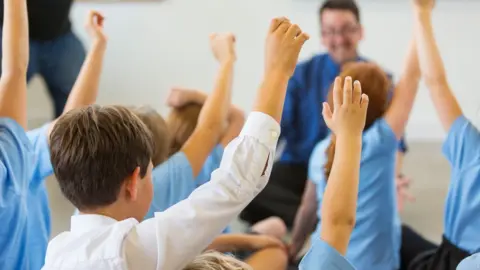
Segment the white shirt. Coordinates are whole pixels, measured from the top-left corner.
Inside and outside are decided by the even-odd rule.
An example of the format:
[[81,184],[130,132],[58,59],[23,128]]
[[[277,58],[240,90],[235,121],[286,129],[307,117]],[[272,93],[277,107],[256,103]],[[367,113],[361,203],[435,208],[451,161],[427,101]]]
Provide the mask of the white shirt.
[[211,181],[197,188],[186,200],[182,201],[163,212],[155,212],[155,217],[139,223],[133,218],[121,221],[98,215],[80,215],[71,217],[71,230],[63,233],[52,239],[48,246],[44,270],[64,269],[87,270],[95,269],[100,270],[115,269],[148,270],[152,269],[167,270],[180,270],[205,249],[211,242],[251,201],[266,185],[271,172],[277,143],[280,133],[280,125],[271,117],[261,112],[251,112],[239,136],[226,147],[220,167],[212,173]]

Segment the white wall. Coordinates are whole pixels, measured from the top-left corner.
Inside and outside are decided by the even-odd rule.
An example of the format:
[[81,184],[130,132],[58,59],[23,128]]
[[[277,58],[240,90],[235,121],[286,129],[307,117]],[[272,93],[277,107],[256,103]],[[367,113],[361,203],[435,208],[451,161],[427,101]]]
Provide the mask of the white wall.
[[[207,91],[212,87],[216,66],[208,46],[208,33],[215,31],[231,31],[237,35],[238,60],[234,88],[234,103],[248,110],[262,75],[263,54],[263,42],[270,18],[285,14],[313,36],[302,52],[302,59],[322,50],[318,37],[317,9],[319,1],[295,0],[167,0],[160,3],[106,4],[76,3],[71,15],[77,33],[89,44],[82,27],[87,10],[94,8],[103,11],[106,17],[105,26],[110,39],[101,84],[100,104],[147,104],[157,107],[161,112],[165,112],[164,100],[169,88],[175,85],[201,88]],[[475,48],[480,48],[478,26],[480,22],[480,2],[439,2],[435,15],[436,32],[452,86],[467,115],[475,120],[479,118],[480,102],[480,89],[475,89],[479,77],[476,59]],[[378,1],[361,1],[363,22],[366,29],[366,37],[361,46],[362,54],[378,62],[397,75],[401,69],[403,58],[411,33],[411,16],[409,1],[396,1],[392,3],[382,3]],[[422,85],[408,129],[409,140],[443,138],[443,133],[426,90]],[[40,81],[36,80],[32,85],[29,93],[30,117],[35,118],[46,118],[50,115],[49,104]]]

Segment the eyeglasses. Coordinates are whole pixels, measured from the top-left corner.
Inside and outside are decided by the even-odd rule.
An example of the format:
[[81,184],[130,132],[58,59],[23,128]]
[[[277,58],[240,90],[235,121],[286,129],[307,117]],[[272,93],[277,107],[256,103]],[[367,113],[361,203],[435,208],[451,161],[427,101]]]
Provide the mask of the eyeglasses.
[[346,26],[340,29],[323,29],[321,30],[321,34],[322,36],[327,38],[330,37],[339,36],[344,37],[352,35],[357,33],[360,28],[358,25],[348,25],[350,26]]

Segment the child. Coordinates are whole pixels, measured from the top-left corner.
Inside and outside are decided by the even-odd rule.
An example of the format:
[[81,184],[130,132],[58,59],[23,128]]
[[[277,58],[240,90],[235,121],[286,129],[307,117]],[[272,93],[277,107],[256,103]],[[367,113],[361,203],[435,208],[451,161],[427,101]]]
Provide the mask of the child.
[[464,115],[447,81],[446,74],[439,51],[437,47],[433,31],[431,15],[435,0],[414,0],[415,18],[415,30],[421,70],[434,105],[436,109],[443,127],[447,132],[447,136],[443,146],[443,152],[451,165],[451,180],[445,206],[444,233],[442,241],[439,248],[423,256],[418,256],[416,260],[410,265],[409,270],[449,270],[460,269],[478,269],[478,257],[473,256],[459,265],[461,261],[472,254],[480,251],[480,202],[479,198],[480,182],[480,132]]
[[[370,100],[363,139],[360,181],[358,197],[357,223],[352,233],[346,258],[360,270],[392,270],[400,268],[401,225],[396,202],[394,177],[395,173],[396,152],[399,141],[404,131],[416,94],[420,76],[416,48],[412,41],[406,60],[406,65],[389,106],[388,101],[388,91],[391,86],[387,76],[380,67],[372,63],[353,63],[346,66],[341,74],[342,79],[348,76],[362,83],[362,87]],[[332,135],[317,145],[312,154],[309,171],[310,175],[300,211],[297,218],[298,222],[293,235],[292,243],[297,247],[302,246],[306,238],[306,232],[315,226],[314,212],[320,208],[324,199],[324,192],[334,159],[336,136]],[[321,228],[324,218],[322,212],[318,212],[319,222],[316,233],[322,233]]]
[[[292,75],[301,48],[308,37],[296,25],[292,25],[285,19],[274,19],[267,37],[264,81],[260,87],[253,111],[248,118],[240,136],[231,142],[225,150],[220,167],[212,174],[211,181],[195,190],[187,199],[162,212],[156,212],[153,218],[142,221],[148,211],[153,196],[152,175],[152,136],[143,123],[127,108],[120,106],[92,106],[72,111],[61,117],[50,135],[52,164],[62,192],[83,214],[72,217],[71,231],[60,234],[49,243],[44,269],[159,269],[166,270],[181,269],[194,259],[263,188],[268,180],[279,135],[279,126],[288,78]],[[218,56],[232,55],[233,43],[229,35],[217,37],[222,41],[217,52]],[[213,99],[224,100],[223,96],[230,93],[217,91]],[[228,110],[228,102],[225,107],[215,108],[221,112]],[[231,60],[226,60],[223,65],[232,65]],[[197,141],[191,143],[200,144],[204,142]]]

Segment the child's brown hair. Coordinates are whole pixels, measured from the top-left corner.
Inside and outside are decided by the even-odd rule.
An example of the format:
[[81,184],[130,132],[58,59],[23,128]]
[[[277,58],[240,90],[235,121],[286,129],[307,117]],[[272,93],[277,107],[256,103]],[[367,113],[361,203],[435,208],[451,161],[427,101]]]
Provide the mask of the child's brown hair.
[[202,105],[192,103],[181,107],[172,109],[168,117],[167,122],[171,137],[169,149],[169,157],[179,151],[194,131],[197,125],[199,115],[202,108]]

